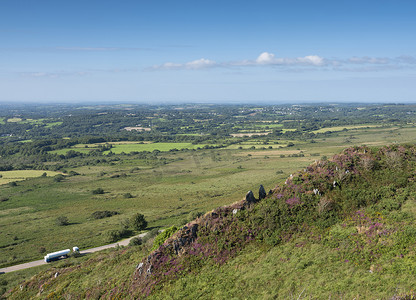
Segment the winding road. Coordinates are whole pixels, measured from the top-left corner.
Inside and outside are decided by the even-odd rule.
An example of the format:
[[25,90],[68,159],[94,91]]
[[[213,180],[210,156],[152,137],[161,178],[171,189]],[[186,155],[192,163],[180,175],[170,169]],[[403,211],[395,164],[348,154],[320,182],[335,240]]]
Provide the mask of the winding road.
[[[143,237],[148,233],[146,232],[139,235],[134,236],[120,241],[119,242],[101,246],[84,250],[80,251],[80,254],[88,254],[100,251],[106,249],[113,248],[119,246],[126,246],[129,244],[130,240],[136,237],[140,237],[141,238]],[[21,270],[29,268],[46,264],[48,264],[42,259],[43,260],[39,260],[21,264],[3,268],[0,268],[0,274]]]

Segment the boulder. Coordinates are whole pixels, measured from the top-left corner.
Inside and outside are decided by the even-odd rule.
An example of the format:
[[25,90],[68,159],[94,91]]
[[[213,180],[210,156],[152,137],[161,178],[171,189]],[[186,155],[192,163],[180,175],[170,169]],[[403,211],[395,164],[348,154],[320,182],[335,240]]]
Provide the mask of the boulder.
[[260,185],[259,190],[259,200],[265,199],[267,195],[264,187],[262,186],[264,185]]
[[251,191],[252,190],[248,191],[245,197],[245,201],[249,204],[254,203],[257,201],[255,197],[254,196],[253,192]]

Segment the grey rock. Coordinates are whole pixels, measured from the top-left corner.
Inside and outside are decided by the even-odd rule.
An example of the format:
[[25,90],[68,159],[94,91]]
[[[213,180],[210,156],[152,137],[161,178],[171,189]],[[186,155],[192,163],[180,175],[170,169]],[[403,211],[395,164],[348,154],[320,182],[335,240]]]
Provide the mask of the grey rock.
[[253,203],[257,202],[256,201],[256,200],[252,191],[248,191],[245,197],[245,201],[250,204]]
[[151,275],[152,273],[153,267],[151,264],[147,270],[147,274]]
[[265,190],[263,186],[264,185],[260,185],[259,192],[259,200],[265,199],[267,195]]

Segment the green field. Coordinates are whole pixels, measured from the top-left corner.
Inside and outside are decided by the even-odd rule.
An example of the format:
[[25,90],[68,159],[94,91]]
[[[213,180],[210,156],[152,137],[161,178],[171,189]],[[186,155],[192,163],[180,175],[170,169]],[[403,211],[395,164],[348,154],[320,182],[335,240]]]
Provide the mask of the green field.
[[256,127],[259,127],[264,129],[271,128],[276,128],[283,127],[283,124],[278,124],[270,123],[272,124],[264,123],[262,124],[255,124]]
[[[25,119],[17,117],[12,117],[14,118],[8,118],[7,121],[9,123],[25,124],[42,125],[48,128],[59,125],[61,125],[63,122],[60,121],[52,122],[48,119],[29,119],[31,118]],[[1,118],[0,119],[0,124],[5,124],[6,119],[3,117]]]
[[20,181],[35,177],[39,177],[46,173],[48,177],[49,176],[54,176],[58,174],[62,174],[59,172],[48,171],[36,170],[14,170],[12,171],[0,171],[0,185],[8,183],[14,181]]
[[191,143],[148,143],[144,144],[132,143],[127,144],[114,144],[111,150],[114,153],[119,154],[123,152],[128,153],[136,151],[137,152],[147,151],[151,152],[155,150],[162,151],[169,151],[175,149],[179,150],[182,149],[193,149],[202,148],[207,145],[201,144],[195,145]]
[[321,129],[312,131],[314,133],[323,133],[331,131],[333,132],[347,130],[356,129],[373,128],[382,127],[379,125],[353,125],[349,126],[338,126],[322,128]]
[[[111,150],[106,151],[105,150],[104,154],[109,154],[110,152],[117,154],[123,153],[140,152],[146,151],[151,152],[156,150],[161,151],[165,151],[187,149],[195,149],[202,148],[208,144],[177,143],[169,143],[131,142],[117,142],[111,143],[105,143],[112,146]],[[81,144],[69,148],[52,151],[50,153],[59,154],[66,154],[68,151],[73,150],[83,153],[88,153],[96,149],[97,149],[104,144],[87,144],[89,145]]]

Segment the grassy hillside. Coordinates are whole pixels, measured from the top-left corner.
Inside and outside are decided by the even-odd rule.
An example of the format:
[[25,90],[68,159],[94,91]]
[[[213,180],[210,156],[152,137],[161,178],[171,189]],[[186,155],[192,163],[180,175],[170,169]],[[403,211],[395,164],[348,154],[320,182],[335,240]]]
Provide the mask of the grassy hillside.
[[98,254],[84,262],[73,260],[57,264],[54,268],[43,271],[8,294],[9,299],[31,298],[116,299],[149,297],[158,299],[233,298],[304,298],[320,299],[324,298],[347,299],[357,298],[368,299],[411,299],[414,294],[416,267],[416,147],[394,145],[378,149],[366,147],[349,148],[329,160],[319,161],[288,177],[285,183],[279,185],[264,199],[257,201],[250,199],[219,208],[197,219],[178,231],[155,251],[147,255],[151,245],[130,247]]

